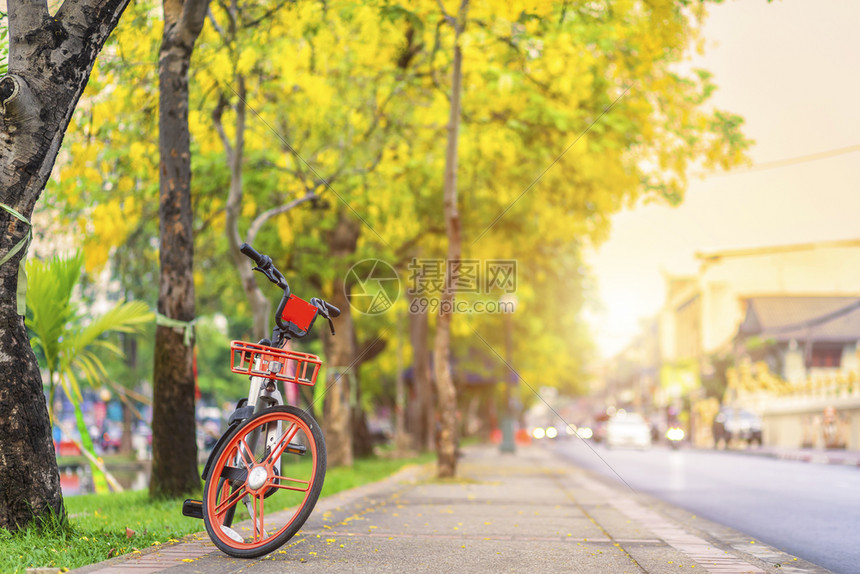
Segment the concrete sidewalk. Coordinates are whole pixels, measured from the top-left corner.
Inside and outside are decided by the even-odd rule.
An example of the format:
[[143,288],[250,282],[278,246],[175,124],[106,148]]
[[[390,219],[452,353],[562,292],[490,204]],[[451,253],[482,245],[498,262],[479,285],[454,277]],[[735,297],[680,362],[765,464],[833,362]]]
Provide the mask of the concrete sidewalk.
[[769,457],[778,459],[820,464],[860,467],[860,452],[856,451],[840,449],[794,448],[762,446],[743,449],[732,449],[731,452],[735,453]]
[[494,447],[467,448],[456,482],[434,481],[432,466],[414,468],[389,479],[321,500],[303,530],[279,551],[256,560],[240,560],[225,556],[203,534],[135,556],[127,556],[72,571],[78,574],[143,574],[166,571],[171,574],[248,572],[254,574],[294,571],[308,573],[355,572],[405,572],[654,573],[697,571],[717,573],[763,572],[827,572],[725,527],[694,517],[689,513],[609,483],[538,447],[520,448],[516,455],[500,455]]

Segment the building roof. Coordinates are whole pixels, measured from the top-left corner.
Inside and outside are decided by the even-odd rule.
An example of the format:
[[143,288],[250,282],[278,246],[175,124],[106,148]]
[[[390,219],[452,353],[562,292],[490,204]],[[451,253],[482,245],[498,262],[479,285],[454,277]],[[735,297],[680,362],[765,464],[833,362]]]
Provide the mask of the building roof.
[[850,342],[860,340],[860,297],[842,296],[770,296],[748,298],[746,316],[739,329],[738,336],[745,337],[755,336],[780,341],[789,341],[793,339],[800,341],[811,340],[818,342]]
[[756,256],[780,253],[806,251],[822,249],[847,248],[860,247],[860,239],[850,239],[846,240],[837,240],[805,243],[799,244],[777,245],[748,248],[728,249],[709,252],[695,252],[696,258],[706,263],[712,263],[720,260],[724,258],[731,258]]

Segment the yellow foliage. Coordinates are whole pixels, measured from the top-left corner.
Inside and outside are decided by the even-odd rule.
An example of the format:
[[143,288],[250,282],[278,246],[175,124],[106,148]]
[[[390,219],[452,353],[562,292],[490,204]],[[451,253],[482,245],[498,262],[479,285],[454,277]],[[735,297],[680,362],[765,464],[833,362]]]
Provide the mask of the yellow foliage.
[[[698,92],[680,80],[672,67],[698,33],[700,7],[686,8],[691,17],[679,16],[676,2],[620,0],[609,9],[599,3],[480,0],[471,2],[464,37],[463,94],[458,174],[465,257],[510,258],[520,261],[518,328],[523,330],[522,372],[533,382],[553,384],[570,377],[587,342],[575,326],[579,303],[570,306],[556,285],[559,259],[578,260],[581,244],[599,241],[607,232],[609,215],[646,192],[642,180],[682,192],[688,163],[703,158],[713,163],[742,160],[742,151],[708,143],[711,117],[694,102]],[[192,67],[189,124],[193,139],[195,168],[207,171],[192,184],[203,235],[196,239],[211,258],[223,251],[225,182],[229,177],[222,143],[212,124],[212,110],[221,95],[236,107],[237,73],[243,77],[247,91],[242,231],[261,211],[301,196],[313,185],[324,201],[312,212],[308,203],[268,222],[259,235],[262,244],[279,243],[286,258],[296,239],[318,242],[310,257],[296,258],[300,273],[327,273],[344,262],[326,259],[326,234],[340,212],[352,209],[385,240],[385,246],[361,223],[357,254],[400,257],[401,247],[437,256],[444,252],[441,209],[453,35],[435,0],[399,4],[410,16],[380,17],[380,4],[337,1],[286,3],[258,28],[240,28],[228,47],[208,22],[196,46]],[[156,59],[160,40],[155,4],[132,5],[136,27],[124,19],[94,76],[66,138],[69,161],[60,166],[62,197],[72,209],[87,210],[80,227],[85,230],[87,270],[99,268],[139,222],[144,201],[151,215],[158,180]],[[496,335],[499,317],[474,317],[451,326],[461,342],[471,340],[473,323]],[[222,116],[227,137],[234,138],[236,111],[227,108]],[[394,365],[388,350],[378,364],[389,374]],[[417,50],[406,68],[399,66],[407,46]],[[445,10],[455,17],[460,0],[443,0]],[[213,18],[225,24],[225,9],[213,3]],[[630,84],[635,86],[608,112],[600,116]],[[544,321],[566,325],[567,331],[545,329]],[[475,245],[471,242],[493,222],[488,234]],[[333,192],[317,180],[333,178]],[[393,316],[378,319],[392,327]]]
[[130,231],[137,225],[140,215],[138,204],[134,197],[129,197],[125,201],[113,200],[94,206],[90,213],[88,219],[82,218],[78,221],[87,237],[84,248],[85,266],[87,273],[93,273],[102,268],[107,261],[111,251],[124,243]]
[[285,250],[290,249],[295,236],[288,214],[283,214],[275,218],[275,223],[279,240]]

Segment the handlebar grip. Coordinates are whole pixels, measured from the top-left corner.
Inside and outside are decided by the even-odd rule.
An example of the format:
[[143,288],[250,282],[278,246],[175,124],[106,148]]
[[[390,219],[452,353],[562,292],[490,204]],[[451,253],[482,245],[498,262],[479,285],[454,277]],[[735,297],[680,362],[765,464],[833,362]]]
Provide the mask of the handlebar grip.
[[331,304],[327,302],[324,302],[324,303],[328,310],[330,317],[334,318],[338,317],[341,313],[341,312],[338,308]]
[[264,260],[264,256],[258,252],[250,245],[244,242],[240,247],[240,252],[241,252],[255,262],[258,266],[262,264]]

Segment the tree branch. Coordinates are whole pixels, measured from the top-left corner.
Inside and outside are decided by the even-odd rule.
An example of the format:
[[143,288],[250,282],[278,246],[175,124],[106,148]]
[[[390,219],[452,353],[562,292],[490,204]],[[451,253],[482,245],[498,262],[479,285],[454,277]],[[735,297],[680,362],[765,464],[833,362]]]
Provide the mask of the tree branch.
[[448,14],[441,0],[437,0],[437,3],[442,14],[445,19],[450,25],[454,26],[456,25],[456,21],[454,17]]
[[193,45],[202,30],[208,10],[209,0],[184,0],[183,3],[180,24],[183,36],[183,39],[187,41],[189,45]]
[[246,29],[255,27],[256,26],[270,17],[277,11],[281,9],[286,3],[293,0],[280,0],[276,5],[268,10],[261,16],[243,24],[242,27]]
[[[238,229],[241,204],[243,197],[242,167],[244,148],[245,86],[243,76],[237,76],[237,83],[236,90],[237,94],[236,115],[236,131],[233,151],[229,159],[229,165],[231,177],[226,206],[226,230],[231,249],[235,257],[240,261],[239,246],[241,240]],[[224,134],[225,149],[229,142],[225,133]]]
[[221,140],[224,147],[229,165],[233,163],[233,149],[229,139],[223,127],[222,118],[224,109],[228,106],[228,101],[222,92],[219,96],[218,102],[212,113],[212,119],[215,130]]
[[207,7],[207,16],[210,22],[215,30],[218,34],[224,44],[228,46],[229,42],[224,30],[218,23],[215,18],[213,13],[210,7]]
[[371,340],[356,345],[356,351],[355,356],[360,358],[356,366],[370,362],[383,352],[387,346],[387,340],[378,337]]
[[254,219],[247,233],[247,243],[252,244],[263,225],[270,219],[276,216],[287,212],[301,204],[319,198],[311,189],[303,196],[278,207],[272,208],[262,213]]

